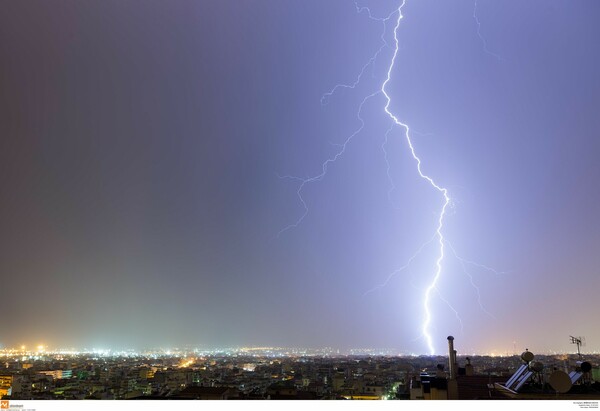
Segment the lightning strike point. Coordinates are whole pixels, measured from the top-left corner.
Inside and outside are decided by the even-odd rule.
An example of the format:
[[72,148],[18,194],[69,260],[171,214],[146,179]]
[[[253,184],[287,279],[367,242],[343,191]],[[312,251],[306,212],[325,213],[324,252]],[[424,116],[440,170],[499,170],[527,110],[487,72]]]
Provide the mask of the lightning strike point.
[[[310,177],[278,176],[283,179],[289,179],[300,183],[296,192],[298,198],[304,209],[303,213],[295,223],[291,224],[279,231],[277,238],[285,232],[298,226],[308,214],[309,208],[303,196],[303,189],[311,183],[322,180],[326,176],[329,166],[337,161],[344,153],[350,141],[364,129],[365,122],[361,115],[363,107],[367,101],[379,94],[383,95],[385,99],[384,111],[393,122],[386,133],[382,148],[387,167],[386,171],[390,185],[388,195],[389,201],[395,186],[390,174],[390,165],[386,148],[390,133],[396,125],[404,130],[404,136],[416,166],[419,176],[441,195],[442,204],[437,215],[437,223],[435,233],[431,239],[420,247],[405,265],[392,272],[383,283],[365,292],[363,296],[375,291],[387,285],[392,278],[403,271],[409,269],[411,264],[424,247],[437,239],[438,254],[434,264],[435,268],[431,280],[423,293],[423,301],[422,306],[424,314],[419,340],[424,339],[430,354],[434,356],[435,350],[430,329],[433,319],[430,304],[434,292],[454,313],[463,330],[463,324],[458,312],[442,294],[437,285],[443,273],[443,264],[445,256],[445,244],[449,246],[462,265],[465,273],[470,279],[472,285],[476,290],[479,304],[483,311],[491,315],[482,305],[479,290],[466,268],[466,264],[474,264],[484,269],[499,273],[491,268],[460,258],[444,237],[443,232],[445,218],[452,201],[447,188],[441,186],[431,177],[423,172],[421,159],[417,154],[411,136],[411,130],[408,125],[400,120],[390,109],[391,98],[387,91],[399,51],[398,29],[403,18],[402,12],[407,0],[402,0],[399,6],[386,17],[380,18],[374,16],[368,7],[361,6],[354,0],[357,13],[366,12],[369,19],[382,22],[383,28],[381,36],[382,44],[374,54],[361,69],[355,81],[349,84],[338,84],[321,96],[321,105],[325,106],[336,92],[341,89],[355,89],[361,81],[367,69],[374,66],[382,51],[387,47],[391,47],[393,51],[385,79],[378,90],[365,97],[358,107],[357,115],[360,125],[343,143],[335,146],[339,148],[335,155],[327,159],[322,165],[320,174]],[[473,14],[477,27],[477,33],[483,44],[484,51],[502,61],[500,56],[488,50],[486,41],[481,32],[481,24],[477,16],[477,0],[475,0]],[[387,26],[388,21],[397,13],[397,17],[393,31],[393,46],[386,40]]]
[[425,317],[422,327],[422,333],[426,341],[429,351],[431,355],[435,354],[430,328],[432,317],[430,309],[430,300],[432,292],[434,291],[442,273],[442,264],[444,257],[444,239],[442,231],[444,219],[447,208],[450,204],[451,200],[447,189],[438,185],[434,180],[422,171],[421,158],[417,155],[411,139],[409,126],[398,119],[390,110],[391,98],[387,92],[386,87],[391,79],[391,73],[394,67],[398,53],[399,47],[399,43],[397,34],[400,23],[403,17],[402,10],[405,4],[405,0],[403,0],[397,10],[398,16],[393,32],[394,42],[394,52],[387,72],[387,76],[382,85],[381,90],[386,100],[385,111],[395,124],[401,127],[405,130],[405,136],[412,155],[417,164],[417,170],[421,178],[425,180],[436,190],[442,195],[444,201],[438,219],[436,234],[438,239],[439,249],[439,254],[435,265],[436,269],[432,281],[426,289],[424,294],[423,307],[425,313]]

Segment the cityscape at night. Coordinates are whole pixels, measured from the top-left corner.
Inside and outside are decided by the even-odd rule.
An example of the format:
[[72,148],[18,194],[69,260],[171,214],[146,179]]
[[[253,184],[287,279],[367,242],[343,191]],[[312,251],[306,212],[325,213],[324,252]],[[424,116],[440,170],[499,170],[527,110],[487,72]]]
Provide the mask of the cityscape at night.
[[[598,399],[600,384],[592,381],[600,379],[600,367],[591,367],[600,361],[600,354],[588,354],[584,362],[579,354],[536,355],[527,350],[523,354],[434,356],[400,355],[384,349],[351,349],[346,354],[331,348],[313,349],[274,347],[248,347],[213,349],[183,348],[137,351],[84,350],[80,352],[71,350],[53,350],[40,345],[32,351],[23,346],[16,349],[5,349],[0,352],[3,368],[0,372],[0,395],[14,400],[83,399],[126,400],[154,399],[189,400],[406,400],[445,399],[469,400],[476,399],[553,399],[560,395],[560,399]],[[516,391],[504,382],[525,362],[534,373]],[[556,393],[553,377],[558,372],[577,379],[567,392]],[[450,348],[454,348],[454,337],[448,337]],[[450,358],[456,359],[454,371]]]
[[151,0],[5,0],[0,5],[0,408],[44,411],[37,400],[435,400],[565,400],[581,408],[597,408],[600,397],[600,212],[600,115],[600,24],[600,4],[591,0],[333,0],[329,1]]

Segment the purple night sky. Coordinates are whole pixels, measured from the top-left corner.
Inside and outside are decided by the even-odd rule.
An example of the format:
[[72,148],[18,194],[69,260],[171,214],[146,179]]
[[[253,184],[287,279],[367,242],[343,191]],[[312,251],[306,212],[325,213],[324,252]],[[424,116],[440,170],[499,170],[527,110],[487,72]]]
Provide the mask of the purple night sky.
[[[297,192],[302,180],[320,175],[324,164],[361,125],[357,112],[363,98],[381,90],[394,52],[394,25],[399,1],[289,1],[269,0],[237,1],[5,1],[0,6],[0,269],[2,311],[0,346],[44,344],[67,347],[154,347],[187,344],[221,346],[388,347],[415,353],[429,352],[421,331],[424,291],[434,275],[437,243],[427,243],[407,268],[389,277],[434,236],[443,197],[419,176],[401,127],[391,128],[382,92],[366,100],[361,112],[364,125],[322,178],[303,185],[301,193],[309,211],[297,227],[285,230],[305,213]],[[390,110],[413,130],[411,137],[425,173],[447,188],[452,201],[443,225],[446,253],[437,290],[431,294],[431,333],[436,351],[443,352],[447,335],[454,334],[458,351],[503,353],[528,348],[535,352],[574,351],[568,335],[586,336],[586,351],[600,351],[600,270],[600,160],[600,3],[592,0],[464,1],[406,0],[398,33],[398,53],[386,90],[391,98]],[[339,87],[321,104],[321,97],[339,84],[351,85],[380,47],[382,51],[364,71],[356,87]]]

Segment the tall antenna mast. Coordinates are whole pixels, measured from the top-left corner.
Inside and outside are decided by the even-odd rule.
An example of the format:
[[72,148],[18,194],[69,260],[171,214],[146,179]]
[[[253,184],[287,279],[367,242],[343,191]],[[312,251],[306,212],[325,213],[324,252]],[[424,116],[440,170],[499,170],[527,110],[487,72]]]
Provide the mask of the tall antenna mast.
[[579,358],[580,361],[581,359],[580,347],[582,344],[582,337],[578,337],[570,336],[571,342],[572,344],[576,344],[577,346],[577,350]]

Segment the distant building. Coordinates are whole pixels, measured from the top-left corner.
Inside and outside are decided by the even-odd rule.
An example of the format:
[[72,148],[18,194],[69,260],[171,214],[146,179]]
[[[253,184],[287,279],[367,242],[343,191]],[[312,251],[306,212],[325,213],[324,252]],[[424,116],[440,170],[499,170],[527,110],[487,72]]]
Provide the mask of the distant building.
[[51,377],[55,380],[65,379],[72,378],[72,370],[62,370],[58,369],[60,370],[48,370],[38,371],[39,374],[43,374],[47,376]]
[[156,369],[154,368],[155,369],[148,367],[143,367],[139,369],[139,378],[142,379],[151,379],[154,377]]
[[10,396],[12,392],[13,379],[13,375],[0,375],[0,398],[2,398],[5,396]]

